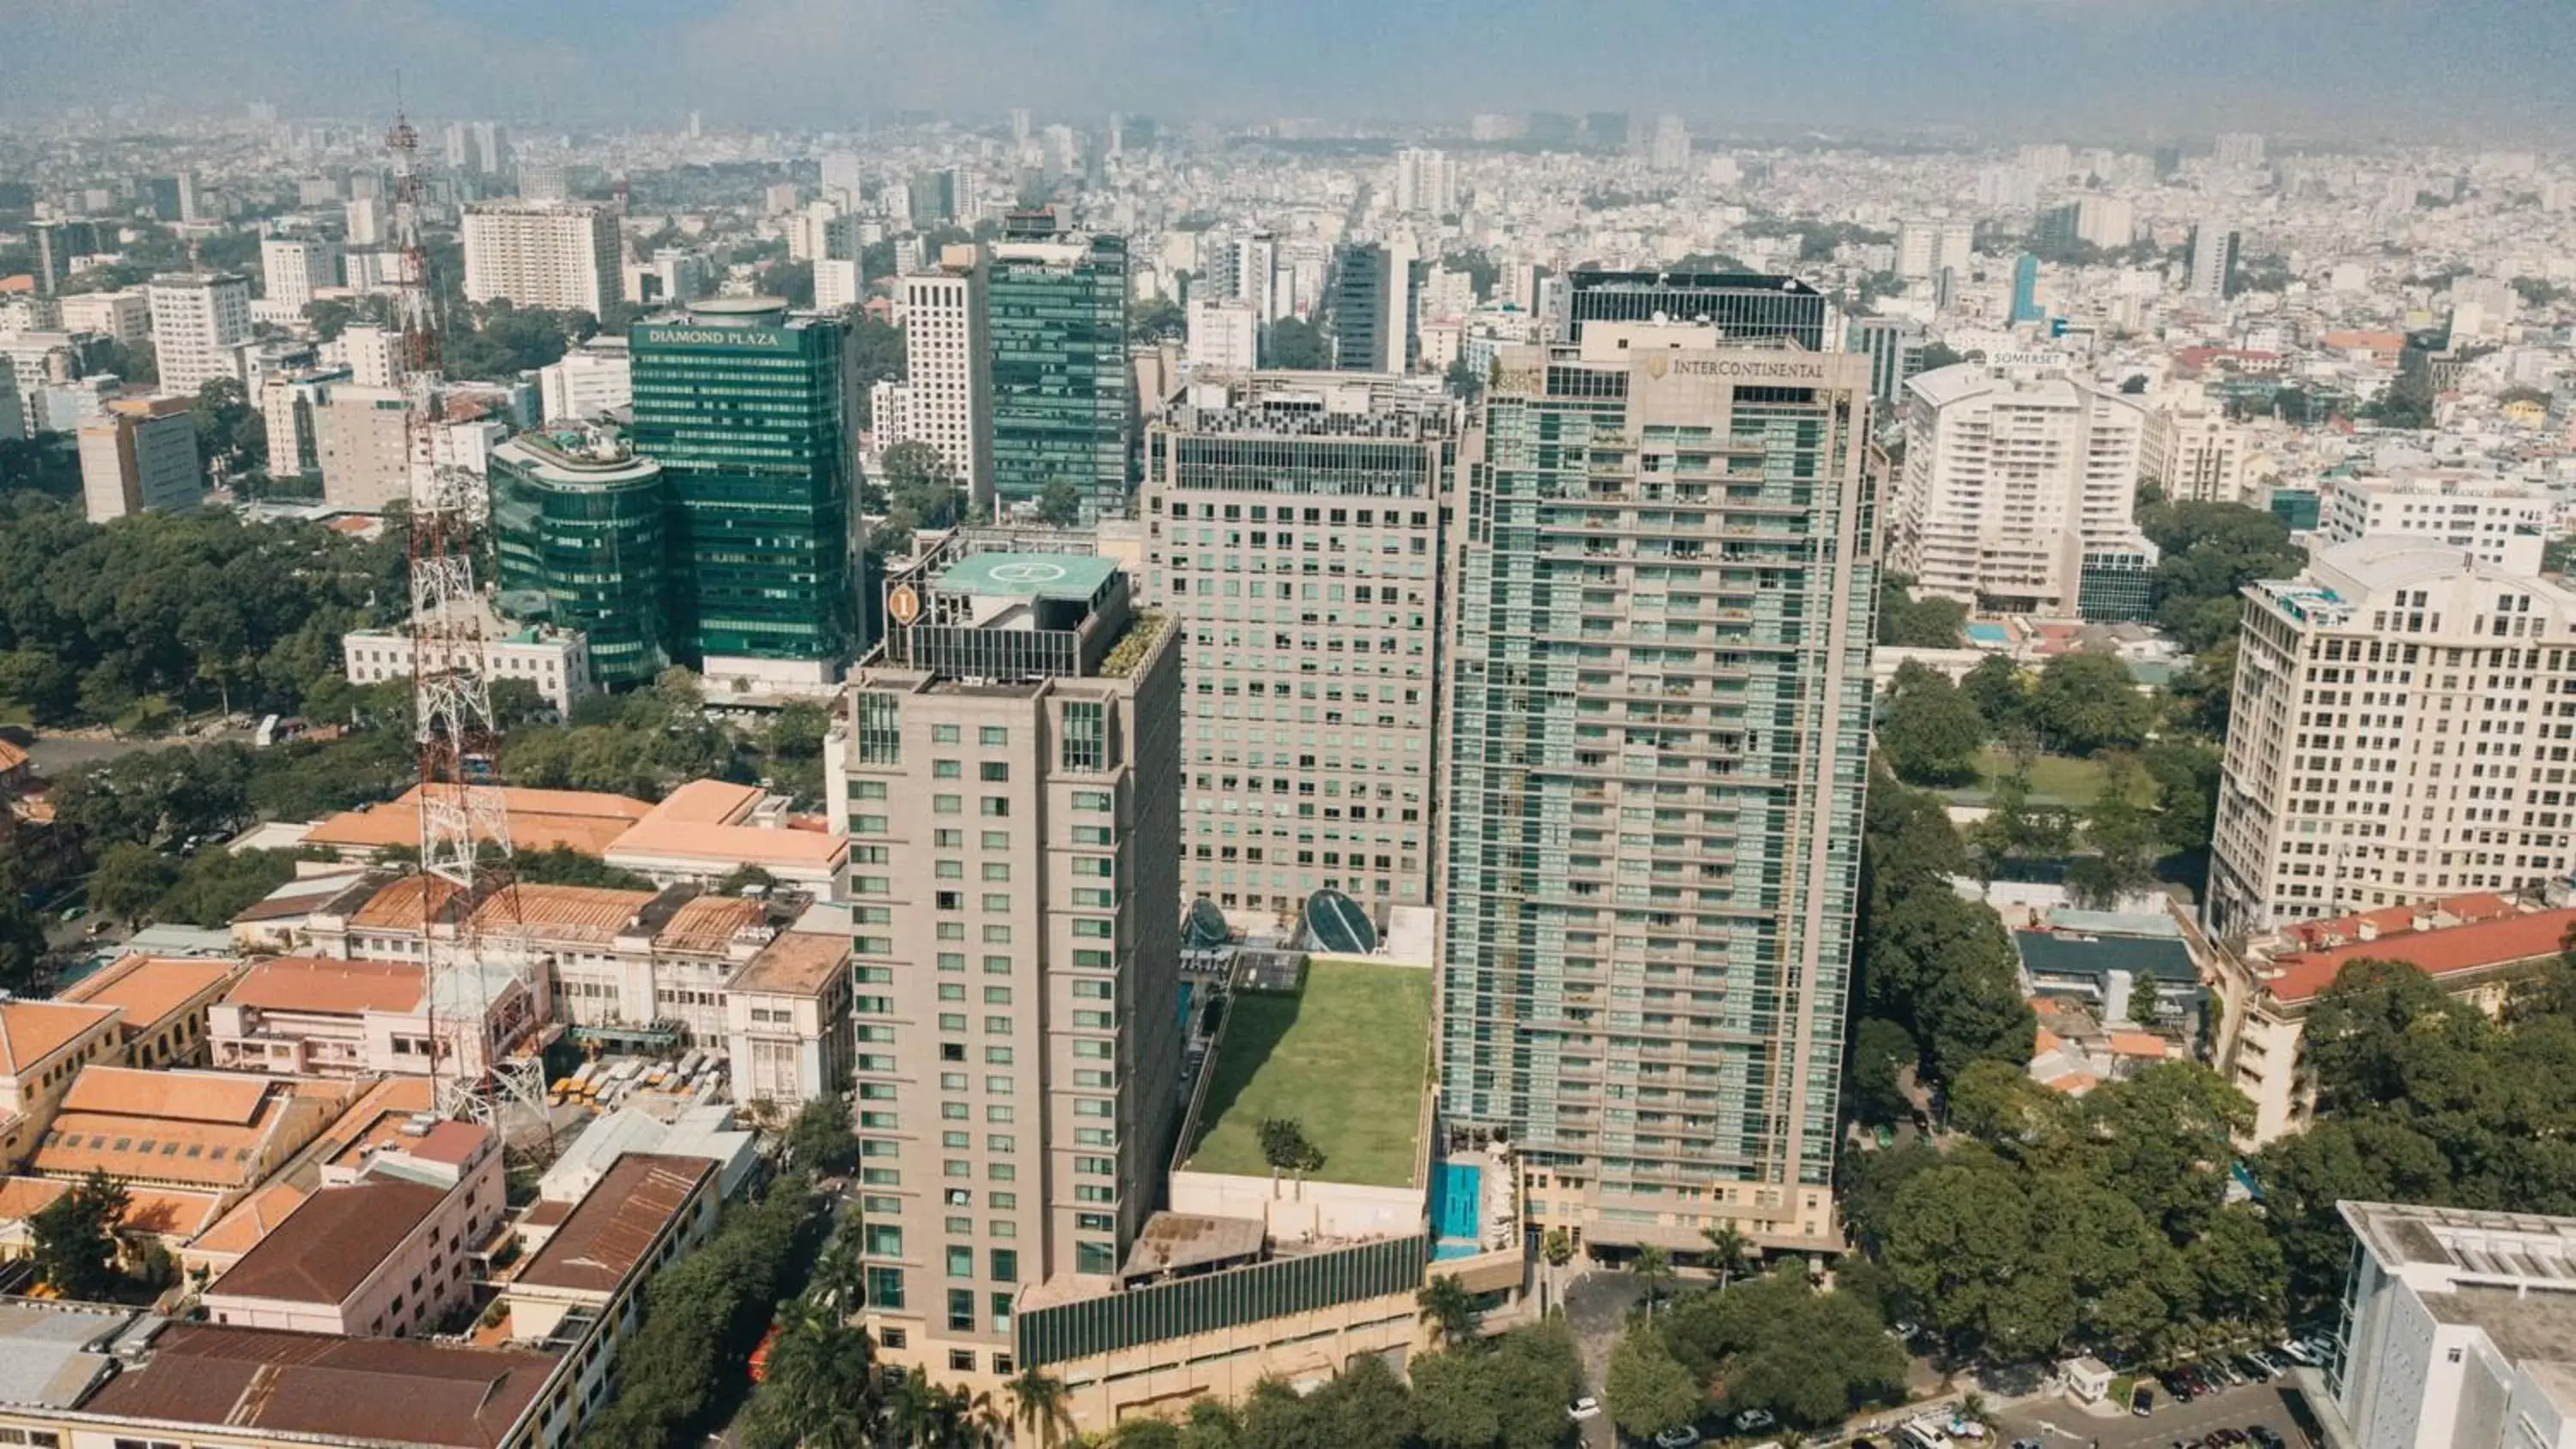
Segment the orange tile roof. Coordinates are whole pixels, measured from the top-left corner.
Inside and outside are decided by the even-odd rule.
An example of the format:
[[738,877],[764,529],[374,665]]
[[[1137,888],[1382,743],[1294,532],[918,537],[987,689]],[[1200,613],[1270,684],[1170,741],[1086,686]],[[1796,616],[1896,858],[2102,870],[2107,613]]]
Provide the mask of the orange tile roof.
[[199,1253],[234,1255],[246,1254],[307,1200],[311,1191],[281,1178],[251,1193],[190,1244]]
[[730,825],[738,822],[758,804],[764,793],[757,787],[710,779],[698,779],[682,784],[642,819],[703,824]]
[[232,976],[240,967],[236,961],[127,956],[103,972],[83,980],[61,996],[65,1000],[123,1008],[129,1031],[147,1031]]
[[659,857],[730,865],[751,864],[828,869],[843,858],[848,847],[845,836],[804,830],[709,824],[649,818],[623,833],[606,853],[612,858]]
[[36,1064],[115,1017],[114,1008],[55,1001],[0,1001],[0,1074],[14,1076],[34,1068]]
[[2150,1033],[2136,1032],[2110,1032],[2108,1036],[2109,1049],[2116,1055],[2120,1056],[2162,1059],[2169,1054],[2167,1044],[2164,1039]]
[[682,904],[655,935],[655,946],[675,950],[719,951],[730,945],[741,930],[763,923],[766,912],[758,902],[738,897],[702,894]]
[[[504,787],[500,791],[509,807],[512,841],[518,848],[543,849],[560,844],[594,857],[602,853],[630,824],[643,818],[653,808],[645,802],[613,794]],[[329,817],[307,834],[305,843],[348,848],[377,849],[416,843],[419,839],[418,786],[392,801]]]
[[264,1128],[103,1114],[63,1112],[53,1120],[30,1164],[46,1175],[77,1177],[98,1169],[120,1176],[199,1183],[219,1187],[246,1187],[255,1172],[253,1161],[266,1134]]
[[358,908],[350,917],[352,927],[379,929],[409,929],[417,933],[423,925],[425,901],[435,901],[441,914],[458,893],[458,887],[435,877],[415,873],[390,882]]
[[2576,926],[2576,908],[2521,914],[2497,920],[2404,934],[2326,950],[2285,954],[2275,958],[2264,984],[2276,1001],[2292,1002],[2312,999],[2336,979],[2345,966],[2358,959],[2389,960],[2413,965],[2434,977],[2533,960],[2558,953]]
[[268,1077],[206,1071],[155,1071],[95,1065],[81,1071],[63,1098],[63,1111],[214,1124],[245,1126],[257,1120],[275,1081]]
[[0,1222],[22,1221],[41,1211],[64,1193],[70,1190],[71,1183],[45,1178],[9,1176],[0,1178]]
[[609,941],[625,928],[653,898],[655,892],[537,884],[514,883],[487,896],[474,913],[474,924],[485,933],[526,933],[552,939],[572,937]]
[[[210,1223],[221,1200],[218,1195],[128,1186],[128,1208],[120,1221],[130,1229],[183,1240],[193,1239]],[[49,1178],[12,1176],[0,1178],[0,1221],[22,1220],[42,1210],[72,1188],[71,1182]]]
[[0,739],[0,774],[6,774],[28,764],[30,757],[24,749],[5,739]]
[[225,998],[227,1004],[266,1010],[354,1016],[364,1012],[406,1013],[419,1010],[423,999],[423,967],[415,963],[302,957],[277,957],[257,962]]

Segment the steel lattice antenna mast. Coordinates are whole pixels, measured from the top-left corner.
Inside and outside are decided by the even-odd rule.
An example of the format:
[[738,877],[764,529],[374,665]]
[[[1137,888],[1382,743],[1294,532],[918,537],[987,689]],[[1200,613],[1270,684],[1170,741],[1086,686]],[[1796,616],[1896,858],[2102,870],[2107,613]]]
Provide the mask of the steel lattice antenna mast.
[[[386,139],[395,173],[391,231],[399,256],[403,382],[409,397],[410,497],[409,560],[424,963],[432,1055],[431,1074],[440,1111],[498,1124],[501,1108],[513,1099],[543,1112],[541,1064],[527,1055],[506,1055],[527,1041],[537,1026],[536,986],[522,947],[509,967],[487,962],[479,921],[487,895],[506,894],[512,840],[505,795],[493,782],[498,741],[490,697],[482,609],[473,580],[471,534],[488,504],[472,472],[440,460],[437,446],[439,341],[438,300],[422,230],[418,134],[400,111]],[[513,996],[507,1020],[493,1020],[497,996]],[[458,915],[445,930],[438,919],[452,901]]]

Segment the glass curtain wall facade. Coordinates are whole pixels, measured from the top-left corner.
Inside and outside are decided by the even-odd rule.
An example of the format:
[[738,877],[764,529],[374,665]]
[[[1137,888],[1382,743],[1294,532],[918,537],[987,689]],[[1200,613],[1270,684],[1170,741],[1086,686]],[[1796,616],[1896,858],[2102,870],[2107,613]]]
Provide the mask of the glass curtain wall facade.
[[1561,292],[1565,310],[1556,320],[1555,339],[1579,344],[1588,322],[1646,322],[1658,319],[1714,326],[1724,338],[1745,339],[1787,337],[1809,352],[1824,350],[1825,297],[1796,278],[1750,273],[1651,273],[1579,269],[1570,273]]
[[1580,349],[1509,348],[1462,478],[1452,567],[1456,581],[1440,1050],[1443,1112],[1455,1131],[1489,1129],[1523,1149],[1530,1218],[1601,1241],[1693,1247],[1701,1227],[1729,1223],[1769,1246],[1832,1246],[1831,1172],[1869,727],[1874,525],[1865,453],[1868,359],[1729,346],[1702,326],[1596,326]]
[[1130,454],[1136,408],[1127,337],[1128,257],[1123,237],[1060,233],[1044,240],[1003,240],[993,247],[987,294],[991,363],[992,464],[995,493],[1006,502],[1035,501],[1055,482],[1069,482],[1081,493],[1086,517],[1123,514],[1130,487]]
[[664,530],[666,503],[659,468],[635,459],[605,466],[576,464],[525,438],[497,448],[489,464],[500,607],[505,613],[579,631],[586,636],[593,678],[610,690],[649,682],[674,662],[665,615],[667,548]]
[[777,299],[709,299],[680,316],[636,324],[631,331],[634,439],[639,451],[662,467],[670,506],[667,523],[676,646],[693,663],[716,657],[834,663],[856,652],[857,543],[843,377],[844,327],[834,318],[789,314]]

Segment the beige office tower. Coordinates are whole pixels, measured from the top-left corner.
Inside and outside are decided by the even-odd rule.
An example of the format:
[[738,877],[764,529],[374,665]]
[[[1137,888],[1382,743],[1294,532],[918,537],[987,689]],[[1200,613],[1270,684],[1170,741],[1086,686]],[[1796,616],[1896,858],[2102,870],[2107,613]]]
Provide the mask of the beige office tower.
[[1270,373],[1192,383],[1148,425],[1142,502],[1148,602],[1173,611],[1187,631],[1182,798],[1185,892],[1228,909],[1276,911],[1287,920],[1316,889],[1339,889],[1385,924],[1387,908],[1431,901],[1444,516],[1459,431],[1459,407],[1434,380],[1410,386],[1392,374]]
[[856,667],[828,759],[836,815],[849,831],[857,982],[855,1083],[865,1250],[866,1322],[889,1363],[920,1366],[937,1379],[993,1390],[1013,1372],[1012,1320],[1025,1295],[1058,1296],[1108,1288],[1162,1191],[1178,1112],[1180,642],[1170,616],[1135,604],[1128,576],[1098,556],[985,551],[955,540],[890,581],[885,639]]
[[986,266],[981,247],[969,244],[945,247],[937,267],[900,278],[907,365],[901,436],[891,435],[879,418],[879,446],[909,441],[929,444],[968,491],[970,508],[978,517],[989,513],[992,497],[991,357]]

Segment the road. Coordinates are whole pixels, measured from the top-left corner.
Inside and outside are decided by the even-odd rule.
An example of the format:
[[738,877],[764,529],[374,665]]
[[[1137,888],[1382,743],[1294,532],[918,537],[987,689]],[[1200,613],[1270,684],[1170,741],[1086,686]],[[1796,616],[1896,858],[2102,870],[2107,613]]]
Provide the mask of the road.
[[[1629,1314],[1643,1297],[1639,1281],[1624,1271],[1595,1269],[1578,1272],[1564,1280],[1564,1303],[1567,1321],[1577,1338],[1584,1365],[1586,1392],[1607,1402],[1602,1390],[1609,1354],[1628,1323]],[[1580,1425],[1584,1449],[1616,1449],[1618,1435],[1607,1411]]]
[[2045,1400],[2002,1410],[1996,1415],[2004,1444],[2021,1437],[2037,1438],[2049,1449],[2070,1449],[2089,1444],[2105,1449],[2166,1449],[2177,1441],[2193,1441],[2221,1427],[2244,1429],[2261,1423],[2279,1432],[2288,1444],[2308,1449],[2310,1445],[2279,1386],[2248,1385],[2198,1397],[2189,1404],[2176,1403],[2159,1388],[2154,1411],[2146,1416],[2096,1417],[2061,1399]]

